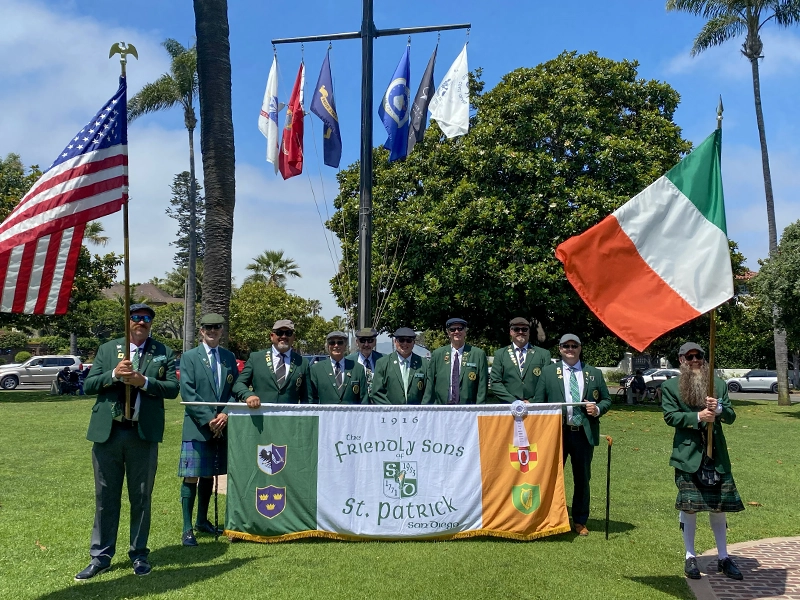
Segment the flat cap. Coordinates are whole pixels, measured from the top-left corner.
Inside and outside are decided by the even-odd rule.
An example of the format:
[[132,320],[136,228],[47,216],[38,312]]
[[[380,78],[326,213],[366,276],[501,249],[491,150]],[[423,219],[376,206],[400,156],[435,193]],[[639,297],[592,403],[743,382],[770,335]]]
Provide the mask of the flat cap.
[[347,340],[349,336],[345,333],[340,331],[333,331],[326,335],[326,341],[328,341],[332,339],[342,339]]
[[451,318],[446,321],[445,327],[449,327],[452,325],[456,324],[460,324],[466,327],[468,325],[466,320],[459,318]]
[[683,356],[689,352],[689,351],[694,350],[698,351],[702,354],[704,354],[704,351],[701,346],[693,342],[686,342],[680,347],[678,355]]
[[416,338],[416,333],[413,329],[406,327],[400,327],[391,335],[394,337],[412,337]]
[[295,324],[290,320],[286,319],[282,319],[275,322],[272,329],[276,330],[284,328],[287,329],[295,330]]
[[509,323],[509,326],[526,326],[530,327],[530,322],[526,319],[522,317],[516,317],[512,319],[511,319]]
[[200,326],[209,325],[224,325],[225,321],[224,317],[217,313],[208,313],[203,315],[200,321]]
[[581,345],[581,341],[580,340],[576,335],[572,334],[565,334],[560,338],[559,345],[563,345],[565,343],[569,341],[573,341],[579,345]]
[[137,303],[131,305],[129,311],[130,315],[138,311],[145,311],[150,314],[151,318],[155,318],[155,311],[151,307],[144,303]]
[[377,337],[378,333],[376,329],[372,328],[362,328],[355,333],[356,338],[365,337]]

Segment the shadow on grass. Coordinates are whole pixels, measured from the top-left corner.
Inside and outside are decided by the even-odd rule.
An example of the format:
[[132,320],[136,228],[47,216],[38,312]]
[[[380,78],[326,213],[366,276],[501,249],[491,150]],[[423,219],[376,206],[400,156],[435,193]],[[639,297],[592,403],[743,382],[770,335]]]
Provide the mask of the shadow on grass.
[[56,402],[67,402],[81,400],[93,399],[97,396],[61,395],[50,395],[49,390],[27,391],[15,391],[3,390],[0,394],[0,403],[33,403]]
[[778,412],[777,414],[794,418],[796,419],[800,419],[800,411],[788,412],[789,411]]
[[106,579],[106,574],[98,576],[95,580],[84,583],[75,582],[70,587],[41,596],[37,600],[82,600],[88,597],[101,598],[134,598],[144,596],[151,596],[183,588],[189,585],[211,579],[245,565],[256,558],[234,559],[221,564],[184,566],[172,569],[162,569],[160,563],[153,562],[154,568],[151,574],[146,577],[137,577],[129,567],[121,565],[111,570],[109,575],[124,569],[129,573],[125,576],[113,579]]
[[632,581],[652,588],[662,593],[667,593],[677,598],[686,599],[694,597],[683,576],[675,575],[669,576],[651,576],[631,577],[627,578]]

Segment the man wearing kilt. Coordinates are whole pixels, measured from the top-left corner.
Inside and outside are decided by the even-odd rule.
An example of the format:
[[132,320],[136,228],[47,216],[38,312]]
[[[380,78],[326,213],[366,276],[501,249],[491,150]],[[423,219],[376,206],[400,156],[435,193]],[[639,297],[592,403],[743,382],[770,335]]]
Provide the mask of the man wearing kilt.
[[[720,378],[714,377],[715,398],[708,397],[709,370],[701,346],[688,341],[679,349],[680,376],[666,381],[662,386],[662,405],[665,423],[675,428],[670,464],[675,468],[675,479],[678,490],[676,503],[685,547],[685,575],[695,580],[701,577],[695,554],[695,537],[697,512],[708,511],[710,524],[715,538],[718,555],[717,569],[731,579],[743,580],[742,574],[727,552],[727,531],[726,513],[742,511],[744,507],[734,482],[722,424],[732,424],[736,416],[728,396],[726,383]],[[715,486],[705,486],[698,477],[706,450],[708,426],[713,427],[713,463],[720,480]]]
[[[218,531],[208,518],[208,510],[214,483],[214,476],[227,473],[227,442],[225,434],[227,419],[227,407],[210,404],[208,406],[194,405],[185,405],[185,411],[178,476],[183,478],[180,492],[183,518],[182,542],[183,546],[198,546],[194,531],[216,535]],[[211,313],[203,316],[200,323],[200,345],[184,353],[181,359],[181,374],[180,385],[181,397],[184,402],[229,402],[232,387],[238,376],[238,371],[234,355],[219,345],[225,319],[220,314]],[[197,516],[192,527],[192,516],[196,498],[197,500]]]

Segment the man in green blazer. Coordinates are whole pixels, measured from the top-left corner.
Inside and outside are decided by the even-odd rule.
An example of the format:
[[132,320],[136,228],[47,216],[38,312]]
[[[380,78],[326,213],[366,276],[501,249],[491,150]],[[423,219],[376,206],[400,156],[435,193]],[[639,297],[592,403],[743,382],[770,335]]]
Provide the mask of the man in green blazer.
[[372,395],[372,382],[377,360],[381,358],[383,354],[375,350],[378,332],[373,328],[362,328],[356,332],[356,341],[358,350],[345,357],[357,362],[363,366],[366,372],[368,393],[370,400]]
[[[162,441],[164,430],[164,400],[178,396],[179,385],[176,377],[174,356],[170,349],[149,337],[154,311],[145,304],[130,305],[130,359],[125,359],[125,337],[101,345],[83,387],[87,395],[97,394],[86,438],[93,442],[92,461],[94,472],[96,508],[90,548],[91,563],[74,577],[78,581],[85,581],[107,570],[115,553],[117,532],[119,524],[123,481],[126,477],[130,504],[130,543],[129,554],[135,575],[142,576],[150,573],[147,544],[151,520],[151,497],[157,467],[158,443]],[[126,411],[125,386],[130,386],[131,411]]]
[[[212,525],[208,518],[208,509],[213,490],[215,476],[227,473],[227,439],[225,434],[228,408],[214,403],[230,401],[234,381],[239,377],[234,355],[219,345],[225,321],[221,315],[214,313],[203,315],[200,321],[200,345],[182,354],[180,387],[182,401],[187,402],[209,402],[208,406],[196,405],[185,405],[181,452],[179,460],[178,476],[183,478],[180,492],[183,518],[182,542],[183,546],[198,546],[194,530],[214,535],[218,534],[217,525]],[[198,508],[194,528],[192,526],[192,515],[196,498]]]
[[326,342],[330,356],[329,360],[321,360],[310,367],[309,372],[311,403],[328,404],[367,404],[368,398],[366,373],[363,366],[354,360],[344,356],[348,335],[340,331],[333,331],[326,336]]
[[575,530],[581,537],[589,534],[586,524],[589,518],[591,465],[594,447],[600,444],[599,418],[611,408],[611,400],[601,370],[580,362],[581,342],[575,334],[565,334],[560,338],[559,349],[562,360],[544,367],[537,385],[534,402],[565,403],[562,442],[563,462],[570,456],[574,485],[572,504],[572,516]]
[[396,330],[393,335],[396,352],[384,356],[377,361],[373,382],[373,403],[378,404],[421,404],[423,399],[427,383],[427,365],[425,360],[413,351],[416,335],[413,329],[402,327]]
[[242,371],[233,387],[233,393],[238,401],[245,401],[250,408],[258,408],[263,403],[285,403],[296,404],[308,402],[308,361],[291,348],[295,340],[295,327],[293,321],[284,319],[275,322],[270,337],[272,344],[270,349],[251,353]]
[[433,351],[428,368],[428,382],[423,400],[423,404],[473,404],[486,402],[488,382],[488,370],[485,352],[481,349],[465,343],[468,322],[459,318],[450,318],[444,326],[451,343]]
[[[709,369],[702,347],[693,342],[687,342],[679,348],[680,376],[666,380],[662,386],[662,406],[665,423],[675,428],[670,465],[675,468],[675,480],[678,491],[676,502],[686,552],[684,572],[688,578],[697,579],[701,577],[695,554],[695,539],[697,512],[708,511],[710,524],[715,538],[718,554],[717,569],[731,579],[742,580],[743,575],[727,552],[727,522],[726,513],[742,511],[744,507],[731,473],[731,465],[722,424],[732,424],[736,417],[728,396],[726,383],[720,377],[714,377],[714,397],[709,396]],[[711,461],[721,480],[714,486],[704,485],[697,476],[706,455],[708,427],[712,427],[712,456],[705,459]]]
[[527,402],[533,401],[537,383],[543,368],[551,363],[551,354],[546,350],[529,343],[531,327],[530,321],[522,317],[515,317],[510,322],[510,329],[511,345],[501,348],[495,353],[490,376],[491,386],[490,397],[494,401],[500,403],[511,403],[517,399]]

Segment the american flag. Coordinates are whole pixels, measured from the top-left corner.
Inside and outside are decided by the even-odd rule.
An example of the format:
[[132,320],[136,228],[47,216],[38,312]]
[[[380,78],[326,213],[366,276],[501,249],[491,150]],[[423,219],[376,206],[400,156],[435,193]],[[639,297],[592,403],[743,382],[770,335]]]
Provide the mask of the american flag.
[[121,76],[119,89],[87,125],[74,136],[50,167],[34,185],[0,227],[0,312],[36,314],[64,314],[67,310],[86,223],[120,210],[128,196],[126,81]]

